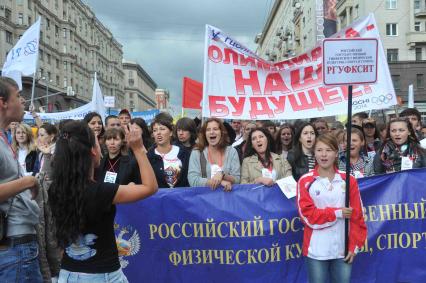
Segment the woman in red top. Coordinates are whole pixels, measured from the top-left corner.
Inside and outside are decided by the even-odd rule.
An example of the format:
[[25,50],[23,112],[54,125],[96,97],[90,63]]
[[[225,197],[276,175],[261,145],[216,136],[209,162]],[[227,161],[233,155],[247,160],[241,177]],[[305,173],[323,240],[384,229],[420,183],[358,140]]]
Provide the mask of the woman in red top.
[[[351,175],[350,180],[350,206],[345,208],[345,172],[338,171],[336,165],[338,158],[338,144],[334,136],[330,134],[324,134],[315,139],[314,154],[318,165],[311,171],[300,178],[297,187],[297,200],[298,210],[305,227],[302,252],[306,259],[309,282],[321,283],[327,281],[329,276],[332,282],[341,283],[350,282],[352,263],[357,252],[364,244],[367,235],[367,231],[362,212],[362,204],[356,179]],[[345,256],[345,237],[344,228],[345,218],[349,220],[349,233],[348,254]]]

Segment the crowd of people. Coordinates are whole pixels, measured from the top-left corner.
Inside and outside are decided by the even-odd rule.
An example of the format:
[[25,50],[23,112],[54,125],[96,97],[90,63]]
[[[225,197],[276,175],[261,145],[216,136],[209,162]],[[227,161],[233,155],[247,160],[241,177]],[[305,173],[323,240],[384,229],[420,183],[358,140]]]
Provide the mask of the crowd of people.
[[[309,277],[312,282],[325,276],[329,268],[341,270],[335,282],[350,282],[350,265],[358,248],[362,246],[366,236],[366,231],[356,179],[381,174],[416,168],[426,167],[426,152],[422,147],[426,127],[422,127],[420,113],[415,109],[407,109],[385,124],[380,124],[365,113],[358,113],[353,116],[350,148],[346,148],[346,131],[343,124],[336,121],[330,122],[322,118],[279,124],[272,121],[253,121],[233,120],[228,122],[212,117],[202,122],[198,119],[182,118],[175,123],[168,113],[159,113],[149,126],[142,118],[132,118],[130,112],[124,109],[116,116],[110,115],[103,121],[99,113],[88,113],[82,121],[64,120],[57,125],[42,123],[36,113],[32,112],[37,128],[36,137],[29,125],[22,123],[23,107],[16,84],[12,80],[0,77],[0,204],[1,216],[7,230],[2,227],[0,235],[0,282],[51,282],[52,277],[62,282],[93,282],[100,278],[109,278],[105,282],[127,282],[120,268],[113,227],[116,204],[134,202],[152,195],[160,188],[203,187],[231,192],[235,184],[257,184],[271,187],[280,179],[291,176],[298,182],[297,201],[300,216],[305,226],[303,252],[307,259]],[[346,150],[350,150],[351,196],[351,207],[346,207],[340,191],[345,180]],[[345,217],[351,219],[349,253],[343,256],[343,225]],[[337,235],[332,242],[327,237],[333,233]]]

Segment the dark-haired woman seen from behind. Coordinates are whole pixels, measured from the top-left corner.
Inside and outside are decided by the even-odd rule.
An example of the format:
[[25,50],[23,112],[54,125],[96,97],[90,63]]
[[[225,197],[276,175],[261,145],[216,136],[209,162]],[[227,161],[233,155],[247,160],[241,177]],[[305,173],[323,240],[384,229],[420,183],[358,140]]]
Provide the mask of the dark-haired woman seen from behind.
[[157,181],[160,188],[188,187],[189,185],[187,177],[189,159],[190,157],[190,151],[186,148],[177,146],[172,144],[173,130],[173,118],[169,115],[164,114],[166,113],[161,113],[161,115],[157,115],[152,123],[152,130],[155,142],[155,145],[148,151],[147,155],[154,170]]
[[279,155],[272,152],[272,137],[268,129],[260,128],[256,128],[250,132],[247,142],[246,156],[243,161],[241,172],[241,184],[262,184],[268,186],[272,186],[276,180],[292,175],[291,167],[287,160],[283,160]]
[[135,130],[137,130],[141,132],[143,143],[146,150],[149,150],[153,144],[153,143],[149,129],[144,119],[140,118],[133,118],[135,119],[131,119],[130,122],[131,126],[133,126]]
[[[314,148],[314,153],[318,164],[314,170],[302,176],[298,181],[296,197],[299,215],[304,225],[304,235],[302,253],[306,258],[309,283],[326,283],[330,279],[331,283],[350,283],[352,263],[356,254],[364,244],[367,234],[367,228],[365,224],[362,209],[362,203],[356,179],[350,175],[349,207],[345,207],[345,183],[346,173],[337,170],[338,146],[336,138],[331,134],[327,133],[317,137]],[[349,220],[348,254],[345,256],[345,218]]]
[[315,158],[313,152],[313,147],[315,140],[318,135],[313,125],[305,122],[301,124],[296,132],[295,136],[293,140],[293,148],[289,152],[287,158],[291,166],[294,179],[298,181],[300,177],[314,168],[315,164]]
[[293,126],[287,123],[286,123],[282,125],[281,126],[277,133],[276,138],[275,144],[276,148],[275,152],[280,155],[281,155],[284,160],[288,159],[287,158],[288,153],[291,149],[293,144],[294,130]]
[[137,163],[133,156],[128,154],[128,150],[126,145],[124,129],[120,128],[111,128],[105,131],[104,135],[105,145],[108,153],[101,158],[100,166],[96,169],[95,179],[99,182],[115,183],[121,185],[126,185],[132,182],[139,185],[141,182],[138,164]]
[[426,155],[425,150],[421,148],[411,124],[407,118],[397,118],[390,121],[388,125],[386,142],[384,142],[374,158],[374,168],[375,174],[391,173],[409,169],[426,167]]
[[188,173],[188,178],[189,182],[192,187],[199,187],[208,186],[212,189],[222,186],[225,191],[230,191],[233,184],[240,184],[240,164],[237,151],[229,144],[228,132],[222,122],[216,118],[209,118],[203,125],[200,131],[198,142],[191,154]]
[[187,117],[183,117],[178,120],[175,127],[175,136],[177,139],[176,145],[180,145],[185,147],[191,151],[194,146],[196,141],[197,135],[197,130],[195,122],[191,119]]
[[57,238],[60,245],[64,250],[59,278],[59,282],[127,282],[120,266],[114,231],[115,204],[134,202],[145,198],[157,192],[157,185],[154,173],[144,151],[141,136],[134,131],[126,132],[126,138],[134,154],[139,166],[142,179],[142,185],[120,185],[93,181],[95,168],[99,166],[101,154],[99,143],[85,122],[73,121],[65,124],[58,140],[53,161],[53,169],[52,184],[49,190],[49,202],[55,221]]

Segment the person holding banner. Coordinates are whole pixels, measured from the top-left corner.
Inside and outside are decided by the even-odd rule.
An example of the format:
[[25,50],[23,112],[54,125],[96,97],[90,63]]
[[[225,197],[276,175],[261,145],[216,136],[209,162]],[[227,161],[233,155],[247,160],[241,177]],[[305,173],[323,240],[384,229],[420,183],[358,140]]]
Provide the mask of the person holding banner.
[[[356,127],[351,128],[351,138],[350,157],[351,175],[357,178],[361,178],[375,175],[374,174],[373,157],[369,156],[364,153],[365,145],[365,141],[364,134]],[[340,153],[339,164],[339,168],[342,172],[346,170],[346,151]],[[344,134],[344,140],[346,140],[346,134]]]
[[379,174],[395,172],[417,168],[426,167],[426,152],[420,145],[415,132],[410,121],[406,118],[397,118],[390,121],[387,128],[387,138],[374,158],[374,168],[375,174]]
[[246,156],[243,160],[241,174],[241,184],[262,184],[266,186],[270,186],[274,185],[276,180],[292,175],[291,167],[287,160],[283,160],[279,155],[272,152],[273,146],[272,137],[268,129],[260,128],[256,128],[250,132],[247,142]]
[[162,188],[189,187],[188,178],[187,179],[188,166],[190,155],[190,151],[184,147],[180,147],[172,144],[173,132],[173,118],[166,113],[161,113],[155,117],[152,123],[152,130],[155,142],[155,145],[149,149],[147,155],[156,176],[159,187]]
[[200,187],[207,186],[214,190],[220,186],[222,186],[226,192],[232,190],[232,185],[240,183],[240,165],[238,153],[232,146],[228,146],[229,140],[226,128],[220,120],[216,118],[210,118],[202,125],[199,135],[198,142],[191,154],[189,163],[188,178],[189,184],[193,187]]
[[[338,146],[336,138],[330,134],[323,134],[316,139],[314,153],[318,164],[314,170],[302,176],[298,182],[296,195],[298,211],[305,228],[304,233],[302,252],[306,259],[309,283],[326,283],[329,277],[332,283],[350,283],[352,263],[357,252],[363,246],[367,236],[367,230],[362,211],[362,203],[356,179],[351,175],[350,180],[350,207],[345,207],[345,183],[346,173],[337,170],[336,163],[338,159]],[[345,219],[349,219],[348,254],[345,256]]]
[[299,126],[293,141],[293,147],[288,154],[287,159],[291,166],[294,179],[298,181],[300,177],[311,170],[315,167],[315,158],[313,154],[313,148],[316,138],[318,134],[315,128],[312,124],[306,122],[302,122]]
[[84,121],[72,121],[65,124],[58,140],[53,161],[53,171],[52,182],[48,194],[50,207],[55,220],[56,234],[60,247],[64,249],[59,278],[59,282],[112,282],[128,282],[121,269],[114,232],[114,221],[116,210],[115,204],[135,202],[148,197],[156,192],[158,187],[153,170],[144,151],[140,134],[131,130],[126,132],[126,139],[132,150],[139,166],[142,184],[119,185],[94,181],[94,169],[99,166],[101,154],[100,146],[95,136]]

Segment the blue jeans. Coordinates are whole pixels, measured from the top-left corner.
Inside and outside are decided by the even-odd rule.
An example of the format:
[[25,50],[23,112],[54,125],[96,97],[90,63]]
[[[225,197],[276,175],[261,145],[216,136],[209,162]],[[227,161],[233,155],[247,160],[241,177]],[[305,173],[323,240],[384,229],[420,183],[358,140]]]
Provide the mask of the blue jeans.
[[318,260],[306,257],[306,262],[307,266],[308,276],[309,283],[324,283],[328,282],[329,276],[332,283],[349,283],[350,281],[352,265],[345,262],[341,259],[325,260]]
[[36,241],[33,241],[28,243],[16,245],[17,246],[0,247],[0,282],[17,282],[22,283],[27,282],[36,283],[43,282],[42,276],[40,270],[38,258],[38,245]]
[[121,268],[115,272],[107,273],[97,273],[93,274],[76,272],[72,272],[62,269],[60,271],[59,276],[58,283],[83,283],[87,282],[94,283],[129,283]]

